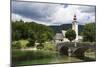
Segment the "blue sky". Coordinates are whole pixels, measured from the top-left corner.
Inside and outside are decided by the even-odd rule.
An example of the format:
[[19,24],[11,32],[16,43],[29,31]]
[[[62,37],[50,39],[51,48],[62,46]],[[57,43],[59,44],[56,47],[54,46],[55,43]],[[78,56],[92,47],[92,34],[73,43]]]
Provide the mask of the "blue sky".
[[78,23],[80,24],[84,24],[92,22],[95,22],[95,6],[88,6],[76,5],[60,4],[44,3],[29,2],[13,1],[12,2],[11,7],[12,5],[11,10],[12,11],[11,15],[12,17],[10,18],[14,21],[22,19],[22,20],[30,22],[30,21],[34,21],[40,24],[51,25],[58,25],[72,23],[74,13],[75,15],[76,13]]

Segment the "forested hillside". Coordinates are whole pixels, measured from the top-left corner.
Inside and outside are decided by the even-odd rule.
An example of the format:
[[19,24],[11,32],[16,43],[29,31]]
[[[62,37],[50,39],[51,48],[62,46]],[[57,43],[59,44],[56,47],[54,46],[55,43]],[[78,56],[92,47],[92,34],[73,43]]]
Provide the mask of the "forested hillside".
[[[49,26],[56,32],[61,32],[61,30],[69,30],[67,29],[72,28],[72,24],[62,24],[64,25],[56,26]],[[79,33],[80,35],[83,30],[84,25],[78,25]]]
[[40,40],[40,39],[44,40],[48,40],[52,39],[53,35],[54,35],[53,31],[50,27],[40,24],[38,24],[34,22],[25,22],[21,20],[19,21],[17,21],[13,22],[12,20],[12,40],[18,40],[23,39],[27,39]]

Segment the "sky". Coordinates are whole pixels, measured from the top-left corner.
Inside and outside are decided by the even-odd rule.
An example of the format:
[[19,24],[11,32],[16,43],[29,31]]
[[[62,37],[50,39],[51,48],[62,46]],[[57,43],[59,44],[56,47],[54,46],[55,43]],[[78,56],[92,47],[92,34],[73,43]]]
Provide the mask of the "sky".
[[33,21],[40,24],[49,25],[56,25],[67,24],[72,23],[74,14],[76,14],[77,20],[78,23],[80,24],[84,24],[88,23],[95,22],[95,6],[78,5],[62,4],[47,3],[31,2],[26,2],[16,1],[12,1],[11,6],[11,20],[14,21],[22,20],[26,22],[30,22]]

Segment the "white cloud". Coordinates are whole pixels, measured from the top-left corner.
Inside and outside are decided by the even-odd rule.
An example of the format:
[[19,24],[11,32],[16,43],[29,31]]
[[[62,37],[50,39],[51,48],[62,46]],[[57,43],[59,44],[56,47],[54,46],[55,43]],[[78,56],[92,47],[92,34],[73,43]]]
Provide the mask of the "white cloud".
[[34,21],[32,19],[28,18],[26,18],[17,14],[12,13],[11,15],[11,17],[12,15],[11,20],[15,21],[18,20],[16,21],[23,20],[26,22],[29,21],[27,22]]
[[78,8],[80,9],[79,10],[84,13],[93,13],[93,15],[95,11],[95,7],[93,6],[82,6]]
[[[30,3],[24,2],[26,3],[22,2],[24,3],[20,3],[20,7],[18,4],[15,9],[16,9],[17,13],[20,13],[18,14],[12,13],[12,20],[19,20],[21,19],[25,21],[36,21],[38,23],[48,25],[63,24],[72,23],[74,13],[75,14],[77,15],[77,20],[79,23],[80,24],[84,24],[90,22],[95,22],[95,7],[93,6],[89,6],[73,5],[66,5],[68,7],[65,7],[65,5],[58,4],[54,4],[42,3]],[[22,8],[24,11],[25,12],[22,12]],[[14,5],[13,3],[12,7]]]
[[52,14],[52,19],[53,21],[51,22],[58,23],[56,22],[66,23],[70,23],[67,21],[72,21],[73,17],[74,14],[78,14],[76,13],[78,12],[76,8],[79,6],[75,6],[69,5],[67,8],[61,7],[59,9],[53,16]]
[[[78,9],[83,6],[71,5],[69,5],[67,8],[59,7],[59,10],[55,13],[53,13],[55,14],[51,16],[52,22],[53,23],[62,23],[60,24],[72,23],[73,17],[75,13],[77,16],[77,22],[78,20],[79,24],[82,24],[90,22],[95,22],[95,15],[94,15],[90,13],[89,13],[82,12]],[[87,9],[88,6],[84,6],[84,9],[86,7]]]

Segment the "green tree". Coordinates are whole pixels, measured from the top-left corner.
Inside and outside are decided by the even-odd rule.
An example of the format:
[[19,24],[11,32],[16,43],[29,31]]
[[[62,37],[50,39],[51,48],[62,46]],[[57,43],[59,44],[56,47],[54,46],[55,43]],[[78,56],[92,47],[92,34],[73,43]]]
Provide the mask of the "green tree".
[[52,40],[52,39],[54,35],[53,33],[54,33],[52,29],[50,27],[40,24],[38,24],[34,22],[25,22],[21,20],[19,21],[15,21],[13,22],[12,20],[12,40],[15,41],[22,39],[23,41],[23,39],[28,40],[29,40],[29,42],[28,46],[34,46],[35,45],[35,41],[36,42],[40,43],[39,47],[41,47],[41,45],[44,46],[43,43],[46,41]]
[[95,23],[89,23],[85,25],[83,31],[83,41],[87,41],[91,42],[96,41],[96,27]]
[[31,47],[35,45],[36,39],[36,34],[34,32],[30,31],[29,33],[28,31],[28,38],[29,36],[28,40],[30,42],[26,45],[29,47]]
[[38,32],[37,37],[37,42],[40,44],[36,47],[39,49],[42,49],[44,46],[44,42],[48,40],[48,36],[47,36],[46,32]]
[[71,41],[75,39],[76,38],[76,34],[74,30],[70,29],[69,28],[65,34],[65,37],[69,39]]

